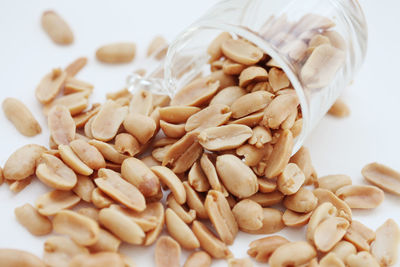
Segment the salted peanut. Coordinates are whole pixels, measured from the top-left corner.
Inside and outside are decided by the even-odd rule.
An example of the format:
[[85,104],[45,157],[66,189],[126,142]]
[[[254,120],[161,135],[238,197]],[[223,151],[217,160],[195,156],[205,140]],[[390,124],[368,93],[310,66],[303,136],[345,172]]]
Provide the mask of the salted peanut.
[[263,55],[262,50],[255,46],[250,43],[240,39],[235,40],[231,39],[226,39],[221,43],[221,48],[223,55],[232,60],[239,63],[246,65],[251,65],[255,64],[262,59]]
[[277,186],[276,184],[276,180],[270,180],[259,178],[258,177],[259,192],[264,193],[270,193],[275,191]]
[[261,111],[260,112],[256,112],[247,116],[241,118],[236,120],[231,121],[227,124],[241,124],[246,125],[250,127],[254,127],[258,125],[261,121],[265,112]]
[[307,185],[312,183],[313,181],[317,179],[317,175],[313,167],[310,154],[308,149],[306,147],[302,147],[290,158],[290,162],[295,164],[301,169],[305,176],[305,184]]
[[86,122],[86,124],[84,126],[84,134],[88,139],[92,139],[94,138],[92,134],[91,127],[92,123],[94,120],[97,114],[93,116]]
[[81,254],[74,256],[71,260],[69,264],[69,267],[89,267],[106,266],[125,267],[125,264],[122,258],[118,253],[114,252],[99,252],[101,253],[89,254]]
[[103,46],[96,50],[96,58],[100,61],[106,63],[125,63],[130,62],[134,59],[136,52],[136,46],[134,43],[130,43],[126,42],[124,43],[120,42],[122,43],[114,43]]
[[25,205],[15,208],[14,212],[17,219],[19,223],[27,229],[32,235],[39,236],[49,234],[52,230],[52,225],[50,220],[46,217],[40,214],[33,206],[29,204],[25,204]]
[[270,130],[262,126],[255,126],[257,127],[253,128],[253,133],[251,137],[248,142],[250,143],[248,144],[254,145],[258,148],[260,148],[264,146],[264,145],[272,140],[272,138]]
[[113,199],[123,204],[129,208],[136,211],[143,211],[146,207],[145,199],[141,192],[133,185],[122,178],[118,173],[108,169],[102,169],[97,172],[99,177],[94,180],[96,184],[102,191]]
[[359,251],[363,250],[366,251],[370,251],[370,243],[375,239],[376,235],[374,231],[367,227],[363,224],[355,220],[353,220],[350,225],[344,237],[344,239],[352,243]]
[[37,87],[35,91],[35,95],[36,97],[42,104],[46,104],[52,101],[59,93],[63,84],[64,84],[65,80],[67,76],[67,73],[58,68],[59,69],[53,69],[52,72],[51,72],[44,76]]
[[160,114],[160,118],[166,122],[175,124],[184,123],[186,122],[188,118],[192,116],[194,114],[200,111],[201,109],[197,107],[187,106],[171,106],[167,107],[164,107],[159,110]]
[[241,118],[260,110],[264,108],[271,103],[273,96],[274,95],[270,93],[265,91],[258,91],[246,94],[240,97],[233,102],[231,106],[232,114],[232,118]]
[[346,266],[351,267],[377,267],[382,266],[378,263],[377,259],[368,252],[364,251],[358,252],[360,253],[349,255],[345,260]]
[[285,195],[292,195],[296,193],[300,188],[303,184],[305,180],[305,176],[304,175],[298,166],[294,163],[289,163],[278,177],[277,182],[277,189]]
[[82,161],[79,158],[74,152],[69,145],[59,145],[58,147],[61,158],[69,167],[77,173],[83,175],[90,176],[93,172],[93,170],[89,167]]
[[270,69],[268,74],[269,80],[269,82],[274,93],[282,89],[289,87],[290,83],[289,79],[288,78],[284,72],[281,69],[274,67]]
[[233,243],[235,237],[238,231],[238,226],[234,216],[226,199],[222,193],[218,191],[214,190],[210,190],[207,195],[204,206],[210,219],[222,241],[229,245]]
[[2,248],[4,249],[0,249],[0,261],[4,267],[17,267],[21,266],[28,267],[44,267],[46,266],[41,259],[40,259],[36,256],[28,252],[22,251],[23,250],[11,249],[6,249]]
[[128,108],[120,106],[111,100],[107,100],[102,106],[100,110],[93,121],[91,127],[91,131],[94,138],[101,141],[108,141],[114,138],[119,128],[125,119],[128,112]]
[[197,238],[187,224],[171,209],[167,208],[165,213],[166,217],[166,225],[169,233],[182,247],[186,249],[191,250],[198,248],[200,244]]
[[144,246],[148,246],[154,243],[160,234],[164,226],[165,219],[164,212],[164,208],[161,202],[152,202],[154,203],[147,204],[147,206],[146,210],[141,213],[145,213],[149,216],[152,216],[156,218],[156,226],[154,229],[147,232],[146,235],[145,239],[143,243]]
[[248,255],[254,258],[255,258],[256,261],[261,262],[268,262],[269,259],[273,252],[280,246],[290,242],[285,238],[280,236],[274,235],[275,236],[270,236],[258,239],[253,241],[249,244],[249,248],[247,251]]
[[72,118],[70,113],[66,107],[62,106],[54,106],[50,111],[48,115],[48,124],[51,136],[57,145],[63,144],[67,145],[70,142],[75,139],[75,134],[76,128],[74,120]]
[[243,144],[247,140],[252,136],[252,130],[248,126],[231,124],[232,125],[227,125],[207,128],[200,132],[199,137],[198,135],[199,142],[204,148],[211,151],[215,151],[226,150],[236,148]]
[[206,209],[205,211],[204,202],[204,197],[201,196],[203,195],[200,195],[191,187],[187,181],[186,180],[183,184],[185,188],[187,197],[187,204],[190,209],[193,209],[196,213],[196,217],[203,219],[207,219],[208,217]]
[[130,101],[129,108],[129,113],[138,113],[143,115],[148,116],[150,115],[153,107],[153,103],[152,94],[148,91],[144,90],[140,90],[134,94],[133,95]]
[[246,91],[238,86],[231,86],[225,88],[217,93],[212,99],[210,103],[210,105],[221,104],[228,106],[230,106],[239,98],[245,95]]
[[318,250],[323,252],[327,252],[331,250],[343,237],[346,233],[348,226],[349,228],[349,223],[346,219],[339,217],[329,217],[320,223],[316,228],[314,232],[314,242]]
[[99,221],[98,220],[99,209],[91,207],[84,207],[77,210],[78,213],[88,217],[95,221]]
[[268,261],[270,266],[272,267],[295,266],[299,266],[303,264],[307,263],[317,255],[316,250],[309,243],[302,241],[292,242],[284,244],[278,247],[272,254]]
[[336,195],[347,203],[350,208],[367,209],[375,208],[379,206],[383,202],[384,198],[384,192],[376,186],[362,185],[348,185],[338,189],[336,192]]
[[[249,166],[257,166],[263,159],[268,158],[273,149],[271,145],[268,144],[263,147],[259,148],[249,144],[244,144],[236,149],[236,154],[240,156],[244,156],[244,163]],[[276,184],[275,182],[275,186],[276,188]]]
[[252,83],[247,86],[246,89],[247,92],[264,91],[266,91],[271,92],[272,90],[270,85],[268,81],[266,81],[262,82]]
[[200,106],[205,103],[209,101],[215,94],[220,86],[220,82],[218,80],[214,79],[210,76],[199,78],[194,80],[180,90],[178,92],[171,101],[171,106],[181,106],[183,105],[188,106]]
[[362,174],[367,181],[375,185],[388,192],[398,195],[400,195],[400,173],[393,169],[384,165],[374,162],[376,163],[371,163],[366,165],[362,170]]
[[340,241],[334,246],[330,252],[333,253],[340,259],[344,262],[349,255],[355,255],[357,252],[357,250],[355,246],[351,243],[347,241],[341,240],[343,241]]
[[343,38],[342,35],[335,31],[325,31],[321,34],[324,36],[328,38],[330,42],[331,45],[335,47],[344,51],[345,51],[346,47],[346,42]]
[[245,69],[240,73],[239,80],[239,86],[243,88],[250,84],[250,83],[266,81],[268,80],[268,73],[264,68],[257,66],[250,66]]
[[[183,137],[172,145],[170,145],[165,154],[162,160],[162,165],[173,165],[185,154],[190,153],[191,148],[192,149],[196,146],[198,133],[194,132],[190,132],[192,133],[188,133]],[[197,159],[197,158],[191,163],[193,164]],[[189,167],[190,168],[191,164]]]
[[179,138],[186,134],[185,128],[185,124],[172,124],[161,120],[160,122],[160,126],[166,136],[172,138]]
[[211,264],[212,259],[211,258],[209,254],[203,251],[196,251],[198,252],[193,252],[193,253],[189,255],[183,266],[184,267],[209,267]]
[[134,136],[141,144],[143,144],[147,143],[154,134],[156,129],[156,125],[153,119],[144,115],[137,113],[129,113],[126,117],[123,123],[124,126],[127,131],[128,132]]
[[46,266],[57,267],[68,267],[71,259],[75,256],[81,254],[87,255],[89,253],[88,249],[83,246],[76,243],[66,236],[50,236],[44,243],[44,247],[43,260]]
[[292,133],[288,130],[284,130],[280,135],[277,142],[274,147],[272,152],[267,161],[267,166],[265,172],[265,176],[268,178],[272,178],[282,173],[289,161],[293,146],[293,138]]
[[313,191],[313,193],[318,199],[318,205],[325,202],[329,202],[333,204],[336,208],[338,212],[338,216],[342,217],[346,219],[350,222],[352,221],[352,213],[350,208],[347,203],[342,200],[330,191],[325,189],[319,188],[318,188]]
[[279,95],[272,100],[265,110],[263,119],[262,124],[266,127],[273,128],[271,129],[276,129],[291,115],[293,110],[297,109],[299,102],[297,95],[289,93],[291,94],[285,94]]
[[69,77],[74,77],[85,65],[86,67],[87,62],[87,58],[85,57],[79,57],[68,65],[65,69],[65,71]]
[[221,67],[224,73],[230,75],[238,75],[247,67],[244,65],[227,59],[223,62],[222,67]]
[[158,240],[155,247],[155,259],[156,267],[180,267],[181,248],[179,244],[175,240],[168,236],[163,236],[158,239]]
[[277,191],[274,191],[270,193],[262,193],[258,192],[248,198],[260,204],[261,206],[266,207],[274,205],[279,203],[283,200],[284,196],[281,192]]
[[285,225],[291,227],[298,227],[303,226],[307,224],[312,214],[312,212],[304,213],[299,213],[289,210],[291,209],[286,209],[282,217],[282,220]]
[[231,256],[232,255],[226,244],[216,237],[204,224],[199,221],[195,220],[192,225],[192,230],[198,239],[200,243],[201,248],[211,255],[213,257],[218,259],[219,258],[225,258],[225,259]]
[[144,232],[148,232],[156,228],[157,227],[158,219],[156,216],[153,216],[156,209],[158,209],[156,203],[150,203],[146,208],[145,210],[140,212],[134,211],[128,208],[115,204],[110,205],[110,208],[116,210],[136,223]]
[[160,189],[160,185],[159,180],[155,174],[141,160],[134,158],[129,158],[124,160],[121,166],[121,175],[130,183],[137,187],[142,194],[146,197],[154,196],[158,193]]
[[75,78],[73,77],[67,77],[65,81],[63,93],[65,95],[82,92],[88,91],[91,92],[93,91],[94,86],[91,84]]
[[48,150],[45,147],[34,144],[29,144],[23,146],[19,148],[14,152],[11,155],[7,160],[4,166],[3,171],[3,175],[5,179],[12,180],[22,180],[34,174],[36,166],[36,162],[44,151]]
[[232,194],[240,198],[248,197],[254,194],[258,191],[258,184],[256,176],[250,168],[237,157],[233,155],[226,154],[217,157],[216,164],[216,169],[218,174],[227,190]]
[[314,234],[316,229],[322,221],[323,221],[328,218],[333,217],[337,215],[337,210],[335,206],[329,202],[325,202],[325,203],[320,204],[313,212],[308,223],[306,237],[307,239],[311,244],[314,240]]
[[147,167],[157,166],[161,165],[161,162],[157,161],[153,156],[149,155],[149,156],[144,157],[140,159]]
[[99,214],[99,220],[102,225],[123,241],[132,244],[142,244],[144,240],[145,236],[144,232],[137,223],[120,211],[116,209],[110,208],[103,208]]
[[302,130],[303,123],[303,119],[301,118],[298,119],[297,118],[293,125],[291,129],[290,130],[293,134],[294,138],[295,137],[299,136]]
[[323,188],[331,191],[334,193],[340,188],[349,185],[353,184],[352,183],[351,177],[347,175],[328,175],[326,176],[320,177],[316,182],[318,188]]
[[166,202],[169,208],[171,208],[180,218],[184,223],[189,224],[195,219],[196,219],[196,211],[192,209],[188,210],[187,210],[181,205],[177,203],[173,195],[171,194],[169,194]]
[[[314,89],[321,88],[329,84],[335,76],[337,72],[341,67],[345,59],[345,54],[342,50],[338,49],[333,46],[329,44],[324,44],[315,48],[303,66],[300,73],[300,78],[303,84],[310,89]],[[322,65],[326,66],[326,65],[330,67],[321,68]]]
[[98,240],[93,245],[89,246],[90,251],[95,253],[99,252],[108,251],[113,252],[117,252],[121,243],[121,240],[116,237],[112,234],[105,230],[101,228],[99,229]]
[[49,192],[38,197],[35,203],[37,209],[39,213],[45,216],[51,216],[56,214],[61,210],[70,208],[76,205],[80,201],[80,197],[69,191],[54,190]]
[[[156,148],[152,150],[151,154],[153,158],[159,162],[164,162],[170,149],[173,146],[171,145],[167,145],[165,146]],[[156,164],[156,166],[160,165],[161,164]]]
[[272,208],[263,208],[263,215],[262,224],[263,224],[261,228],[256,230],[250,230],[242,228],[240,229],[243,231],[252,234],[270,234],[278,232],[284,228],[286,226],[283,224],[282,217],[283,213],[280,211],[276,209]]
[[85,246],[94,244],[98,240],[99,228],[98,223],[85,216],[75,212],[67,210],[63,210],[58,212],[53,219],[53,228],[55,232],[68,235],[77,243]]
[[68,24],[54,11],[48,10],[43,13],[41,19],[41,23],[44,30],[53,41],[54,42],[61,45],[67,45],[72,43],[74,39],[73,34]]
[[350,110],[346,103],[341,99],[337,99],[328,111],[328,114],[332,115],[339,118],[348,117],[350,114]]
[[153,144],[151,145],[154,147],[162,147],[167,145],[171,145],[177,142],[180,139],[165,137],[155,140]]
[[198,192],[206,192],[209,190],[210,186],[209,182],[207,177],[203,171],[201,166],[199,162],[195,162],[192,166],[188,174],[188,181],[190,185],[191,186]]
[[203,109],[190,117],[189,117],[185,125],[185,130],[189,132],[195,130],[200,132],[202,130],[211,127],[215,127],[223,124],[227,122],[231,114],[230,109],[228,106],[221,104],[216,104]]
[[18,131],[25,136],[31,137],[41,133],[41,127],[30,111],[20,100],[13,98],[7,98],[3,100],[2,107],[4,112],[7,119],[11,121]]
[[[101,141],[95,140],[90,140],[88,143],[93,146],[103,155],[104,159],[105,159],[114,163],[120,164],[129,156],[120,153],[117,151],[113,145]],[[100,165],[98,167],[103,165],[98,164]]]
[[73,151],[79,158],[85,164],[90,168],[95,170],[106,167],[105,166],[105,161],[103,156],[95,146],[91,145],[87,142],[86,141],[77,139],[70,142],[70,146]]
[[251,200],[245,199],[239,202],[233,207],[232,212],[237,222],[240,229],[252,230],[256,230],[260,229],[263,225],[263,218],[264,216],[262,206],[257,203]]
[[228,261],[228,267],[252,267],[253,265],[252,261],[248,258],[243,258],[239,259],[233,258],[229,258]]
[[88,98],[91,93],[92,92],[87,90],[81,92],[73,93],[66,95],[62,96],[47,104],[43,107],[43,114],[48,115],[51,109],[56,106],[62,106],[66,107],[72,116],[77,115],[84,111],[88,106],[89,102]]
[[[194,140],[194,142],[190,145],[186,151],[182,153],[179,157],[172,165],[172,170],[174,173],[181,174],[185,172],[190,169],[193,164],[197,161],[202,154],[203,152],[203,147],[199,144],[198,140]],[[166,153],[169,154],[169,151]]]
[[396,222],[392,219],[388,219],[385,223],[380,226],[376,231],[376,236],[375,240],[371,245],[371,253],[377,260],[381,266],[390,266],[396,264],[398,257],[400,242],[400,231],[399,227]]
[[86,111],[80,113],[80,114],[73,117],[76,127],[76,128],[80,128],[84,127],[89,120],[90,119],[98,113],[101,107],[101,105],[97,103],[94,103],[90,109]]
[[105,194],[100,188],[96,188],[92,191],[91,200],[91,201],[95,207],[100,209],[108,207],[114,203],[112,199]]
[[184,204],[186,201],[186,193],[182,183],[180,179],[169,169],[163,166],[154,166],[150,168],[158,177],[162,183],[163,183],[170,189],[174,196],[176,200],[179,204]]
[[289,196],[286,196],[283,202],[284,206],[289,209],[296,212],[305,213],[312,211],[316,207],[318,203],[318,199],[314,196],[313,192],[306,188],[302,187],[294,194]]
[[213,62],[217,60],[223,56],[221,48],[222,44],[225,40],[231,39],[232,37],[229,33],[225,32],[223,32],[214,39],[210,44],[207,49],[207,52],[210,56],[209,62]]
[[326,255],[320,260],[319,265],[321,267],[345,267],[345,265],[343,261],[339,258],[337,256],[335,253],[329,253]]
[[61,190],[68,190],[72,189],[75,185],[77,181],[76,173],[71,169],[67,166],[58,158],[49,154],[43,153],[39,159],[39,163],[36,169],[36,176],[45,184],[53,188]]
[[147,52],[146,53],[147,57],[152,56],[153,56],[157,59],[160,60],[165,57],[167,50],[168,45],[167,40],[163,37],[159,35],[158,35],[154,37],[150,43],[147,48]]
[[290,130],[293,126],[298,116],[298,110],[296,109],[292,109],[290,113],[286,119],[286,120],[282,122],[281,127],[282,129],[286,130]]
[[18,181],[12,180],[6,180],[7,183],[9,183],[9,187],[10,191],[14,193],[18,193],[25,189],[32,181],[33,175],[22,180],[16,180]]

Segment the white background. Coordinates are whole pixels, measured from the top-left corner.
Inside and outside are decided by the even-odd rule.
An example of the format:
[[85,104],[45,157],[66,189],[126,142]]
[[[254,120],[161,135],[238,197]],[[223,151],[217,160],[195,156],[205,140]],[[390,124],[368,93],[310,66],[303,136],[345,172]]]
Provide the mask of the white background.
[[[26,103],[42,126],[44,132],[35,138],[22,137],[0,111],[0,165],[3,166],[7,158],[16,148],[29,143],[48,144],[47,124],[41,113],[40,106],[34,96],[34,90],[43,75],[58,66],[63,67],[79,56],[87,56],[90,61],[78,77],[95,85],[94,101],[103,101],[105,93],[123,87],[127,73],[139,65],[148,43],[155,34],[163,34],[169,41],[188,25],[207,10],[215,1],[211,0],[191,1],[168,0],[124,1],[120,0],[106,1],[51,0],[45,1],[10,1],[0,0],[0,101],[7,97],[16,97]],[[305,145],[310,149],[315,167],[319,175],[336,174],[347,174],[351,176],[355,184],[365,183],[359,171],[366,164],[377,160],[400,171],[400,89],[398,84],[400,55],[399,51],[400,39],[398,32],[400,6],[397,1],[388,0],[382,1],[362,0],[369,27],[369,46],[365,64],[359,72],[352,86],[345,90],[344,98],[351,108],[351,117],[344,119],[337,119],[326,116],[308,139]],[[0,186],[0,248],[19,248],[41,255],[45,238],[33,237],[16,222],[13,212],[14,208],[27,202],[33,203],[38,196],[49,189],[34,181],[27,189],[16,195],[9,191],[7,185]],[[138,46],[138,57],[133,64],[114,66],[105,65],[96,61],[94,54],[98,46],[115,41],[135,41]],[[40,27],[40,16],[45,9],[55,9],[70,25],[76,38],[73,45],[64,47],[53,44]],[[354,216],[374,230],[390,216],[400,223],[400,198],[386,193],[384,204],[372,211],[354,211]],[[139,266],[153,266],[153,248],[143,248],[131,246],[123,246],[123,251],[132,257]],[[249,242],[258,237],[240,234],[231,249],[236,257],[245,257]],[[304,229],[285,229],[282,233],[292,240],[300,240],[304,238]],[[214,266],[226,266],[224,262],[220,261]]]

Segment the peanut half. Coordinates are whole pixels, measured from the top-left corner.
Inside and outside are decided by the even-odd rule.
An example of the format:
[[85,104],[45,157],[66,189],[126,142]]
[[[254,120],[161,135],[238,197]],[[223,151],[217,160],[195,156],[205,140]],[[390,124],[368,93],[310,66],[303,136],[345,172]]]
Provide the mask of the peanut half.
[[30,111],[20,100],[13,98],[7,98],[3,101],[2,106],[3,110],[8,120],[10,120],[19,132],[24,135],[29,137],[34,136],[41,133],[41,127]]

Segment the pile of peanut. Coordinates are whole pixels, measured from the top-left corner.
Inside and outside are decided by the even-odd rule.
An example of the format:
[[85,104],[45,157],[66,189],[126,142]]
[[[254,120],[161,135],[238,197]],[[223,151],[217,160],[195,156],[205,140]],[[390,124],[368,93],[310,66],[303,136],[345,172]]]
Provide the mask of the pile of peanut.
[[[20,192],[35,178],[52,189],[35,200],[34,205],[26,204],[15,209],[16,218],[31,234],[39,236],[56,233],[45,240],[42,260],[29,252],[12,249],[0,249],[0,266],[53,267],[135,266],[133,261],[118,251],[121,243],[145,246],[155,245],[155,262],[158,267],[180,267],[182,248],[193,252],[185,261],[185,267],[210,266],[213,259],[226,259],[229,266],[252,266],[251,258],[235,259],[228,246],[233,244],[238,231],[266,236],[249,243],[248,255],[259,262],[268,262],[271,267],[305,266],[338,267],[390,266],[397,262],[400,239],[400,229],[394,220],[389,219],[375,231],[352,218],[352,209],[374,209],[384,201],[384,191],[400,195],[400,173],[381,164],[371,162],[361,172],[371,185],[352,185],[351,177],[344,175],[317,177],[308,151],[304,146],[291,157],[295,138],[301,132],[302,116],[297,95],[285,73],[268,55],[248,41],[223,32],[208,47],[211,74],[197,78],[181,89],[173,99],[145,91],[130,92],[126,89],[107,94],[107,102],[88,105],[94,86],[75,77],[86,64],[86,58],[79,58],[64,69],[54,69],[42,79],[36,89],[36,98],[42,104],[50,133],[49,148],[34,144],[25,145],[14,152],[0,169],[1,182],[6,181],[13,192]],[[26,106],[17,99],[7,98],[2,105],[7,117],[24,136],[32,136],[41,133],[41,127]],[[69,26],[54,12],[44,12],[43,26],[55,42],[67,44],[73,40],[72,32],[64,29]],[[131,44],[103,46],[96,54],[102,61],[115,63],[132,61],[136,47]],[[293,242],[274,234],[286,227],[304,227],[306,231],[305,241]],[[158,36],[149,47],[149,52],[162,59],[164,40]],[[170,236],[161,234],[165,226]]]

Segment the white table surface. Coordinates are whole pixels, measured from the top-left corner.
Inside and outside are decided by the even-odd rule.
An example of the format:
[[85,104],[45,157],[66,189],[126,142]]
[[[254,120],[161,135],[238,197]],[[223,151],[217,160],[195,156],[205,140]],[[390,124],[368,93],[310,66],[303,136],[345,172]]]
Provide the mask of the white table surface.
[[[34,97],[34,90],[43,75],[54,67],[63,67],[78,56],[87,56],[90,61],[78,77],[95,85],[95,91],[91,101],[104,101],[106,92],[123,88],[127,73],[134,68],[136,63],[117,66],[104,65],[96,61],[94,53],[100,45],[116,41],[133,41],[137,43],[139,57],[135,60],[137,64],[143,56],[147,45],[154,35],[161,34],[170,40],[211,6],[215,0],[190,1],[168,0],[125,1],[121,0],[106,1],[50,0],[33,1],[28,0],[0,1],[0,101],[7,97],[16,97],[26,103],[42,126],[43,133],[33,138],[28,138],[21,136],[0,111],[0,165],[3,166],[8,157],[16,148],[29,143],[48,144],[48,132],[46,120],[41,114],[40,105]],[[376,161],[400,170],[400,89],[398,84],[400,55],[400,36],[397,29],[400,22],[399,10],[400,6],[397,1],[378,1],[366,0],[362,2],[369,26],[369,46],[365,63],[351,86],[344,93],[344,98],[351,108],[351,116],[345,119],[338,119],[326,116],[310,136],[305,145],[310,149],[314,165],[319,175],[336,174],[347,174],[351,176],[354,184],[365,183],[360,172],[365,164]],[[14,208],[28,202],[33,204],[38,195],[50,190],[36,181],[19,194],[12,194],[6,185],[0,186],[0,248],[19,248],[41,256],[45,237],[38,238],[31,235],[17,223],[13,212]],[[40,14],[47,9],[53,9],[60,13],[69,23],[75,35],[74,45],[64,47],[53,44],[40,27]],[[363,211],[354,211],[354,218],[360,220],[374,230],[391,216],[400,224],[400,197],[385,193],[385,202],[375,210]],[[145,248],[124,245],[122,251],[133,258],[138,266],[153,266],[153,247]],[[249,242],[259,237],[240,233],[231,249],[236,257],[245,257]],[[281,232],[291,240],[304,240],[304,229],[288,229]],[[226,266],[225,262],[216,260],[212,266]],[[188,253],[184,253],[183,261]]]

